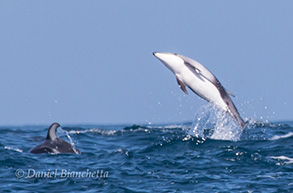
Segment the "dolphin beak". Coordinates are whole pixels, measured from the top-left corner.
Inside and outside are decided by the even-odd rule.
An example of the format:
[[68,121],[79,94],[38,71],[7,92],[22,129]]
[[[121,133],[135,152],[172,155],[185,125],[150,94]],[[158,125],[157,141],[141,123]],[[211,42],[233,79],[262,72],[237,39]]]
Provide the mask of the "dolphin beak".
[[168,62],[169,63],[170,61],[170,57],[168,57],[173,55],[169,53],[154,52],[153,55],[158,59],[164,64],[167,66],[169,66]]
[[166,53],[154,52],[153,51],[153,55],[160,60],[163,61],[162,58],[165,54]]

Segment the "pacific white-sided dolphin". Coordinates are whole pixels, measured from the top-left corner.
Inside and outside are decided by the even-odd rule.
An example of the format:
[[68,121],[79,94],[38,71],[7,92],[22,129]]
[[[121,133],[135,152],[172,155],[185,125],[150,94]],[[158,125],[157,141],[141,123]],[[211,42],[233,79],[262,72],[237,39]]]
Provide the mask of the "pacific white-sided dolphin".
[[43,143],[30,150],[30,153],[38,154],[43,153],[52,153],[56,154],[61,153],[68,153],[81,154],[81,152],[77,149],[67,142],[59,138],[58,137],[56,133],[58,127],[60,127],[61,126],[57,123],[54,123],[49,127],[46,139]]
[[229,95],[234,96],[234,95],[224,88],[217,78],[208,70],[202,65],[196,61],[182,55],[170,53],[160,53],[154,52],[153,55],[159,59],[162,63],[172,71],[175,75],[178,83],[183,92],[187,94],[186,85],[195,93],[204,99],[220,108],[227,112],[238,122],[243,130],[246,124],[241,117],[239,113]]

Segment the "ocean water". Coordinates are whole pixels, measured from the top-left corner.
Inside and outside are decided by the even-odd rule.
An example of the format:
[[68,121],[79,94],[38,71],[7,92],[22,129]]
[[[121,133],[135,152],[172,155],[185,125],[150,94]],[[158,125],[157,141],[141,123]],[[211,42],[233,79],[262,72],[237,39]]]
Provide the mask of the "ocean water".
[[248,126],[243,132],[228,119],[224,121],[220,115],[208,115],[210,110],[201,110],[204,114],[198,113],[193,122],[157,125],[61,125],[57,132],[59,137],[73,144],[80,150],[82,154],[30,154],[29,150],[42,142],[45,138],[49,125],[39,126],[0,127],[0,192],[47,192],[54,191],[63,192],[67,191],[76,192],[95,192],[99,191],[108,192],[293,192],[293,121],[276,122],[249,120]]

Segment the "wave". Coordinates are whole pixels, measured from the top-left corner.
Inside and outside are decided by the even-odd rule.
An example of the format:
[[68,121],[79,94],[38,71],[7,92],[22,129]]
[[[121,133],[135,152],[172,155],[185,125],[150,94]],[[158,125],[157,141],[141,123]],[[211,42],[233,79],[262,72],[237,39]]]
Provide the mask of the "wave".
[[293,136],[293,132],[290,132],[290,133],[282,135],[276,135],[270,138],[269,140],[276,140],[280,139],[289,138]]
[[287,164],[292,164],[293,162],[293,158],[291,158],[284,156],[270,156],[269,158],[278,160],[285,161],[282,163]]
[[92,133],[104,136],[118,136],[129,133],[145,133],[164,132],[173,132],[178,129],[183,131],[187,131],[191,128],[182,124],[162,125],[155,125],[151,126],[147,125],[148,126],[138,125],[135,124],[131,126],[126,126],[121,129],[94,128],[73,130],[72,129],[67,132],[70,134],[81,134]]
[[93,133],[104,136],[111,136],[122,135],[124,133],[141,132],[150,132],[150,129],[142,126],[135,125],[131,127],[125,127],[124,129],[120,130],[107,129],[93,128],[82,130],[71,130],[67,133],[72,134],[78,134]]
[[250,119],[246,127],[243,131],[238,125],[232,117],[225,112],[216,108],[211,104],[200,107],[195,115],[195,120],[192,122],[178,124],[154,125],[139,125],[135,124],[131,126],[122,125],[118,126],[91,126],[95,128],[78,128],[74,129],[71,127],[66,129],[69,134],[91,134],[108,137],[127,136],[134,135],[134,133],[144,136],[151,133],[155,136],[162,136],[171,134],[183,141],[187,141],[194,138],[204,140],[208,139],[233,141],[258,140],[275,140],[293,137],[293,131],[291,125],[290,127],[291,122],[280,122],[275,123]]
[[4,149],[9,150],[10,150],[22,153],[23,151],[23,150],[18,148],[7,146],[5,146]]
[[[235,122],[231,120],[230,115],[221,114],[222,118],[218,120],[210,117],[206,118],[196,117],[196,119],[191,126],[186,125],[186,123],[179,124],[163,125],[157,125],[148,126],[136,125],[124,127],[119,129],[107,128],[96,128],[74,129],[70,128],[70,130],[68,130],[68,134],[78,134],[76,135],[91,133],[102,136],[107,136],[112,137],[125,135],[129,135],[135,133],[142,133],[142,135],[145,133],[155,133],[159,135],[166,133],[172,134],[176,133],[180,136],[185,136],[181,139],[187,140],[191,137],[193,137],[206,140],[206,139],[223,140],[233,141],[248,140],[276,140],[280,139],[289,138],[293,136],[293,132],[288,132],[288,124],[277,124],[265,122],[250,120],[246,128],[242,131]],[[277,134],[276,132],[281,133],[283,134]]]

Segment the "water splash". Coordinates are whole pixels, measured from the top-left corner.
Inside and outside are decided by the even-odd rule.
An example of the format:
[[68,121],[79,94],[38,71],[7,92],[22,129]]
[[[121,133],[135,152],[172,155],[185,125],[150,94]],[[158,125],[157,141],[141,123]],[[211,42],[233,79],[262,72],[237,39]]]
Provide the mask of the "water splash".
[[71,145],[73,148],[72,148],[76,154],[80,154],[76,149],[75,145],[72,139],[69,134],[69,132],[61,128],[59,129],[61,130],[57,130],[63,132],[61,133],[65,133],[65,134],[69,140]]
[[239,140],[242,133],[241,129],[233,118],[225,112],[211,104],[207,104],[199,108],[195,115],[195,119],[193,122],[191,130],[190,129],[189,134],[197,137],[206,139],[207,138],[219,140],[226,140],[237,141]]

